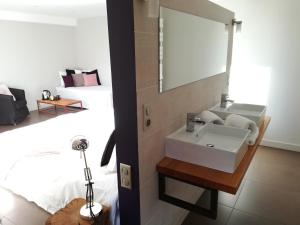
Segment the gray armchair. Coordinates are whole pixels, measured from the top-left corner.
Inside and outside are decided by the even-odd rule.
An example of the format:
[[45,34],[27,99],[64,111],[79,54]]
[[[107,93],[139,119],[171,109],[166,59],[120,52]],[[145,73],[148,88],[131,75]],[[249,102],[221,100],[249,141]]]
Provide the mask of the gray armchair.
[[11,93],[15,96],[16,100],[15,102],[13,98],[13,97],[8,95],[4,95],[0,94],[0,123],[1,125],[5,125],[10,124],[15,125],[21,122],[29,115],[29,111],[27,106],[27,102],[25,96],[25,91],[20,89],[10,88]]

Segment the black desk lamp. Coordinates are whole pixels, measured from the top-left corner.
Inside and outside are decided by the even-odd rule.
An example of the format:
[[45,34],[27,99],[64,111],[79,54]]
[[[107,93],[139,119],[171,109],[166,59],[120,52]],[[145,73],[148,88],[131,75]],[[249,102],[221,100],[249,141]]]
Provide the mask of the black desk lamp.
[[102,208],[101,204],[97,203],[94,202],[94,196],[93,189],[92,185],[94,184],[92,181],[92,176],[90,168],[88,167],[85,152],[87,149],[89,145],[88,140],[83,136],[75,136],[72,140],[72,149],[78,151],[79,151],[83,154],[85,166],[84,170],[85,180],[87,181],[86,188],[87,186],[86,195],[86,204],[80,208],[80,216],[84,219],[90,220],[91,219],[95,220],[95,219],[100,213],[102,209]]

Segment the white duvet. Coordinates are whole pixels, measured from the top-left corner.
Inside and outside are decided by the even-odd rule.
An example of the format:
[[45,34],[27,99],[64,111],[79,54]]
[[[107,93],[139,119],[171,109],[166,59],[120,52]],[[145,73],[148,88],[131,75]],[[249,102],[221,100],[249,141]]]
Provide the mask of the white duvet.
[[94,183],[94,191],[95,201],[111,207],[111,220],[112,224],[116,224],[118,195],[117,188],[117,173],[113,170],[114,164],[107,167],[100,167],[100,162],[105,146],[110,135],[114,128],[114,124],[113,111],[110,109],[100,111],[85,111],[73,114],[64,115],[44,122],[0,134],[1,157],[0,158],[0,185],[24,197],[28,200],[34,202],[42,208],[51,213],[55,212],[64,206],[73,199],[79,197],[85,198],[85,182],[83,170],[84,164],[79,152],[71,150],[71,138],[77,135],[85,135],[91,144],[86,152],[88,163],[91,169]]
[[112,91],[111,87],[107,86],[99,85],[101,86],[77,87],[70,87],[66,88],[62,87],[57,87],[56,90],[57,94],[61,96],[62,98],[73,99],[80,99],[82,102],[83,107],[92,110],[101,110],[106,107],[112,107],[113,104]]

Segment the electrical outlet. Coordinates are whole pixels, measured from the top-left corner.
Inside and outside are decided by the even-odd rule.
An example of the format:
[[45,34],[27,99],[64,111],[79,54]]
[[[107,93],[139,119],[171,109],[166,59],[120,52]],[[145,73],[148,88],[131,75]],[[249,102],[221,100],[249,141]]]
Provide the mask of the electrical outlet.
[[121,187],[128,188],[126,189],[130,189],[132,188],[131,175],[131,166],[129,165],[125,165],[127,164],[120,163],[120,171],[121,183]]
[[143,105],[143,127],[144,131],[148,130],[150,127],[152,122],[151,119],[151,113],[150,106],[148,105]]

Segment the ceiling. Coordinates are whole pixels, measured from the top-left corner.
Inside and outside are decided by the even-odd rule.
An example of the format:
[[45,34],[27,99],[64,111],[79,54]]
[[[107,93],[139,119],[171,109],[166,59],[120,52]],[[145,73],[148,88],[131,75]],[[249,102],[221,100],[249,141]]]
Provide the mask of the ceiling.
[[0,0],[0,11],[10,11],[23,13],[45,15],[50,16],[71,18],[76,19],[93,17],[100,16],[106,16],[106,0]]

